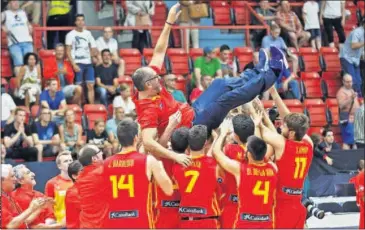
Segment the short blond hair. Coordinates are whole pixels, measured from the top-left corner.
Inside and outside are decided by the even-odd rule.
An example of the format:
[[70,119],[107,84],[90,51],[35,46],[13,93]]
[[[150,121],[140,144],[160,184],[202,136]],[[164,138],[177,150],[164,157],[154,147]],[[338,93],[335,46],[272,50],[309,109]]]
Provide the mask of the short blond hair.
[[67,156],[69,156],[67,155],[72,156],[71,152],[67,150],[66,150],[61,152],[57,155],[56,159],[56,163],[58,166],[61,162],[61,158],[60,160],[61,156]]

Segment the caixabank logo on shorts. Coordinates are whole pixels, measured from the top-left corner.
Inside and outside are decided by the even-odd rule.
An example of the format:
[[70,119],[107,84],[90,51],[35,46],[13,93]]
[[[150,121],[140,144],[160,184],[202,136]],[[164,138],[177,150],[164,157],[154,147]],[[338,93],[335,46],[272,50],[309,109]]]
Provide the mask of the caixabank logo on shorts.
[[176,208],[180,206],[180,201],[178,200],[164,200],[160,201],[162,202],[162,207],[172,208]]
[[241,220],[246,221],[264,222],[272,221],[271,220],[270,215],[259,215],[244,213],[242,213],[241,216]]
[[109,213],[109,219],[113,219],[128,218],[138,218],[139,216],[138,210],[128,210],[126,211],[114,211]]
[[179,213],[197,214],[207,215],[205,214],[207,214],[207,210],[205,208],[195,207],[180,207],[179,209]]
[[302,189],[298,189],[288,188],[284,187],[283,189],[282,187],[282,191],[287,194],[290,195],[301,195],[302,193]]

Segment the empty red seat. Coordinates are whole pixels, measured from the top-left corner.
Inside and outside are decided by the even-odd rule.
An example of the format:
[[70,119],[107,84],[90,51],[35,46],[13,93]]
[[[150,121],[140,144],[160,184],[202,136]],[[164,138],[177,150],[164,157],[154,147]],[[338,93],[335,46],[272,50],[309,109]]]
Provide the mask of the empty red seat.
[[150,35],[151,43],[150,45],[154,48],[156,46],[158,38],[160,37],[162,30],[163,29],[151,29],[150,31]]
[[214,25],[231,25],[232,23],[231,13],[231,9],[228,3],[223,1],[211,1],[215,3],[212,5],[211,6],[213,14],[213,21]]
[[55,58],[55,50],[50,50],[43,49],[39,50],[38,54],[40,59],[45,60],[43,59],[51,58]]
[[265,109],[269,109],[273,107],[275,104],[274,100],[262,100],[262,103]]
[[39,108],[40,108],[39,105],[33,105],[31,108],[31,116],[34,120],[35,119],[39,116],[39,111],[40,113]]
[[339,73],[341,70],[341,65],[339,57],[339,51],[334,47],[322,47],[320,50],[320,54],[322,55],[326,69],[325,67],[325,71],[329,71],[334,72],[338,71]]
[[204,52],[202,48],[190,48],[189,55],[193,62],[195,62],[196,58],[200,57],[204,55]]
[[322,136],[322,132],[324,128],[322,127],[312,127],[312,126],[308,129],[307,134],[308,136],[309,134],[309,136],[315,133],[316,134],[318,134]]
[[13,76],[13,72],[11,58],[10,53],[7,51],[9,50],[1,49],[1,77],[9,78]]
[[37,50],[42,49],[43,45],[43,40],[42,35],[43,37],[43,31],[36,30],[37,27],[41,27],[38,25],[33,25],[33,31],[34,29],[33,33],[35,33],[35,36],[33,36],[34,38],[34,42],[33,40],[35,50]]
[[14,77],[12,78],[10,78],[9,85],[9,89],[12,90],[13,93],[18,87],[18,83],[16,78]]
[[[148,65],[152,58],[154,50],[151,48],[144,48],[143,53],[144,60],[146,65]],[[167,72],[165,64],[164,63],[160,72],[161,75],[163,75],[167,74]]]
[[68,104],[67,107],[68,109],[72,109],[74,111],[75,115],[75,123],[80,124],[78,125],[82,125],[82,117],[83,113],[82,110],[80,106],[76,104]]
[[233,9],[235,22],[236,25],[249,25],[251,21],[250,12],[248,9],[248,8],[245,3],[245,1],[232,1],[231,5]]
[[31,115],[29,108],[24,106],[17,106],[17,107],[22,109],[26,112],[25,123],[28,124],[29,124],[30,118],[30,113]]
[[113,117],[114,111],[113,104],[109,104],[107,110],[108,108],[108,111],[109,117]]
[[363,15],[364,17],[365,13],[365,1],[357,1],[357,6],[360,11],[361,15]]
[[179,29],[173,29],[172,32],[173,46],[176,48],[180,48],[182,47],[181,32]]
[[1,49],[7,49],[8,47],[8,42],[6,33],[2,32],[1,33]]
[[286,105],[290,111],[290,112],[299,113],[303,113],[304,111],[302,103],[299,100],[295,99],[285,99],[287,100],[283,100]]
[[106,121],[108,117],[108,114],[107,110],[104,105],[100,104],[86,104],[84,107],[84,115],[86,116],[88,123],[88,129],[90,130],[94,128],[94,124],[95,120],[100,119],[104,119],[102,120]]
[[357,27],[356,24],[345,24],[344,29],[344,31],[347,38],[351,32]]
[[234,47],[233,53],[237,60],[238,64],[238,72],[240,72],[244,69],[245,65],[251,62],[252,62],[253,58],[253,49],[250,47],[236,47],[235,49]]
[[132,75],[134,72],[135,71],[142,66],[142,56],[138,49],[120,49],[119,53],[125,62],[125,74],[128,75]]
[[322,74],[322,78],[324,81],[326,85],[327,97],[334,98],[335,98],[338,91],[341,87],[342,85],[341,78],[341,74],[338,72],[323,72]]
[[187,91],[186,87],[187,85],[187,81],[185,77],[181,75],[177,75],[176,78],[177,76],[176,83],[176,89],[182,91],[186,96]]
[[319,72],[321,71],[320,60],[319,52],[315,49],[311,48],[300,48],[299,51],[299,53],[303,62],[303,67],[302,71],[309,72]]
[[305,73],[307,72],[302,72],[301,74],[301,78],[302,82],[301,83],[302,93],[305,98],[324,98],[325,96],[323,82],[320,78],[319,74],[315,72]]
[[189,58],[188,54],[184,51],[184,49],[175,48],[171,48],[167,50],[167,55],[169,59],[171,73],[175,74],[186,75],[190,73],[189,62]]
[[321,99],[308,99],[304,100],[304,105],[310,119],[310,125],[313,126],[318,126],[322,127],[326,125],[327,125],[326,112],[326,106],[324,103]]
[[326,101],[326,105],[330,113],[330,118],[331,116],[330,123],[334,125],[338,125],[339,123],[339,110],[338,103],[337,99],[333,98],[328,98]]
[[152,17],[152,21],[153,25],[159,26],[160,25],[164,25],[166,21],[167,13],[168,13],[166,3],[165,5],[164,1],[154,1],[155,5],[155,13]]

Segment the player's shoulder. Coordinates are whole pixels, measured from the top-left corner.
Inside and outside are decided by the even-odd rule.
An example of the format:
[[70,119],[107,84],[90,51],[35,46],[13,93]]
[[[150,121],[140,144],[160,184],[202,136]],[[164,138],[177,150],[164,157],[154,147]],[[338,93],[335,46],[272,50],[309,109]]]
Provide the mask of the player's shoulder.
[[46,182],[46,186],[52,186],[56,184],[59,180],[59,175],[58,175],[54,177],[53,177]]

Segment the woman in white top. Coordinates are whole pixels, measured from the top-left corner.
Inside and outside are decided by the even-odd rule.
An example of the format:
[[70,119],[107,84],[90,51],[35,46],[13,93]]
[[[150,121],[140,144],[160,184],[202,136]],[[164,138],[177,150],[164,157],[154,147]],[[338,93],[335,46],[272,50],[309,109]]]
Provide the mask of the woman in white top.
[[120,96],[116,96],[113,101],[113,108],[115,108],[122,107],[125,113],[125,115],[130,116],[135,116],[135,105],[132,100],[131,95],[130,87],[126,84],[122,84],[120,87],[120,92],[121,90]]
[[29,108],[31,103],[38,102],[39,100],[39,96],[41,92],[41,72],[40,67],[38,64],[38,56],[34,53],[27,53],[24,57],[24,66],[22,66],[17,77],[17,83],[19,88],[15,94],[21,99],[25,99],[25,106]]

